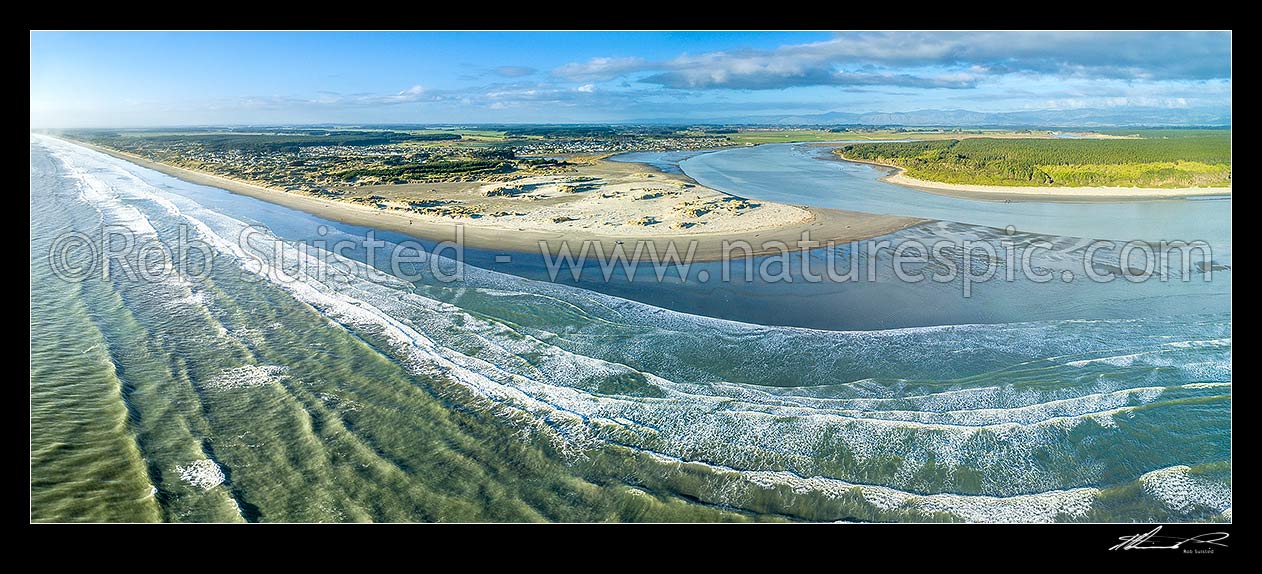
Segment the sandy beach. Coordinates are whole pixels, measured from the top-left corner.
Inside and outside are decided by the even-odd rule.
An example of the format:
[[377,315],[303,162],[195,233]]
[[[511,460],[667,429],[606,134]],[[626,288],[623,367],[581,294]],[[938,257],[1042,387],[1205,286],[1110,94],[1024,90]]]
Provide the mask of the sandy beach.
[[422,239],[441,241],[454,240],[462,227],[464,244],[479,249],[538,253],[543,241],[554,254],[565,242],[576,255],[585,241],[598,242],[608,254],[620,245],[628,254],[641,242],[650,243],[662,254],[672,245],[682,257],[695,244],[693,260],[701,261],[722,259],[725,242],[748,241],[756,254],[779,252],[781,243],[793,250],[805,232],[812,241],[841,243],[879,236],[926,221],[922,219],[744,200],[701,186],[686,176],[663,173],[647,165],[594,160],[571,175],[529,177],[510,182],[458,182],[356,187],[344,198],[335,199],[273,189],[230,178],[156,162],[135,155],[75,141],[79,145],[194,183],[216,187],[345,223],[398,232]]
[[847,158],[840,154],[834,154],[842,161],[867,164],[891,170],[890,174],[879,180],[936,194],[967,199],[994,201],[1084,202],[1136,201],[1231,195],[1231,187],[1165,188],[1119,187],[1050,187],[1028,186],[996,186],[946,183],[923,180],[908,176],[903,168],[893,165]]

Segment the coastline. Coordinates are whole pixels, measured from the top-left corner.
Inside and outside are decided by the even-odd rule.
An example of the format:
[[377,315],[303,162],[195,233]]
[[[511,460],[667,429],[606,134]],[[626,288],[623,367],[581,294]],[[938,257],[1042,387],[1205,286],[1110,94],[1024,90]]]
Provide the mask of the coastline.
[[[463,244],[480,250],[541,253],[541,242],[547,242],[548,250],[555,255],[563,243],[569,243],[571,252],[577,255],[585,242],[599,243],[606,253],[611,253],[620,245],[628,252],[634,251],[637,242],[651,243],[660,255],[673,246],[682,258],[695,241],[694,261],[722,260],[725,243],[744,241],[752,245],[754,255],[777,254],[783,248],[793,252],[804,248],[797,245],[805,232],[814,243],[846,243],[884,235],[927,221],[919,218],[872,214],[832,209],[767,203],[772,206],[792,209],[805,213],[798,220],[773,226],[739,230],[682,233],[645,227],[642,234],[603,234],[582,229],[544,230],[488,225],[477,221],[431,220],[404,213],[386,211],[363,205],[282,191],[239,180],[153,161],[136,155],[75,140],[66,141],[193,183],[222,189],[339,222],[396,232],[423,240],[454,241],[463,232]],[[633,164],[649,170],[661,172],[648,164]],[[737,248],[732,252],[744,255],[744,250]]]
[[888,175],[881,177],[881,181],[939,195],[967,199],[991,201],[1084,202],[1141,201],[1179,199],[1195,197],[1231,197],[1231,188],[1157,188],[1096,186],[1088,187],[995,186],[936,182],[914,178],[906,174],[906,170],[899,166],[877,162],[847,158],[842,153],[830,153],[840,161],[871,165],[892,171]]

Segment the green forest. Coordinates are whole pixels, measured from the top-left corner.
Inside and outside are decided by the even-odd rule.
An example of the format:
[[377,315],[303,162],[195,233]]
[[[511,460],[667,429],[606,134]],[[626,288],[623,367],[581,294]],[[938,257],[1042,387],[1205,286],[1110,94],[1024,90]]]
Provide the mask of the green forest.
[[1021,186],[1109,186],[1179,188],[1184,187],[1229,187],[1231,180],[1231,138],[1229,130],[1165,130],[1140,133],[1138,139],[1019,139],[975,138],[952,140],[850,144],[836,150],[843,158],[892,165],[904,168],[909,176],[929,181],[964,184]]

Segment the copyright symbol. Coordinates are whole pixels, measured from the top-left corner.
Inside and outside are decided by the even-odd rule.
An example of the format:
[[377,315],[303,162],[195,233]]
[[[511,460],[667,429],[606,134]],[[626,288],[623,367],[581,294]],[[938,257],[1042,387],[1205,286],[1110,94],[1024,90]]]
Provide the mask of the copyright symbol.
[[[97,256],[97,248],[89,236],[81,232],[76,231],[64,234],[57,238],[50,247],[49,256],[49,266],[56,277],[68,282],[80,282],[88,278],[94,270]],[[86,264],[75,264],[74,253],[87,249],[88,258]]]

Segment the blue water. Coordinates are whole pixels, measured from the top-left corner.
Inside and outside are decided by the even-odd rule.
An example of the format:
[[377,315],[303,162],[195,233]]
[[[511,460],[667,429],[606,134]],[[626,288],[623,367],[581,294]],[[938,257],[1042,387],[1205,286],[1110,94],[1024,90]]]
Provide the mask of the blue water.
[[[363,250],[352,250],[328,276],[295,266],[301,241],[360,237],[366,231],[209,187],[194,185],[54,139],[32,138],[32,285],[32,315],[33,505],[40,520],[719,520],[758,519],[1005,522],[1231,520],[1231,269],[1166,282],[1001,282],[982,285],[967,299],[957,283],[903,283],[883,265],[875,282],[700,282],[654,282],[645,277],[549,282],[537,258],[496,265],[491,253],[468,250],[463,280],[366,278]],[[133,281],[122,275],[74,284],[57,281],[47,270],[48,243],[62,230],[96,233],[105,224],[170,241],[184,224],[215,250],[216,272],[207,283]],[[922,224],[898,233],[899,237],[1052,242],[1036,263],[1053,271],[1071,270],[1086,241],[947,221]],[[745,166],[744,179],[765,189],[792,175],[771,163]],[[249,271],[250,258],[277,259],[301,281]],[[809,252],[809,261],[849,260],[857,254],[842,246]],[[251,223],[263,226],[258,239],[239,252],[234,242]]]
[[[990,243],[1002,257],[1006,241],[1021,249],[1037,241],[1049,241],[1051,249],[1034,252],[1033,265],[1057,273],[1057,280],[1039,284],[1018,273],[1014,281],[991,281],[964,297],[963,279],[944,284],[928,281],[912,284],[893,278],[888,252],[879,252],[876,281],[810,283],[801,277],[801,261],[793,260],[793,283],[700,285],[695,282],[672,287],[673,301],[653,300],[656,305],[746,321],[834,329],[866,329],[966,323],[996,323],[1041,319],[1090,319],[1158,316],[1188,313],[1229,313],[1231,277],[1231,199],[1170,200],[1106,204],[973,201],[931,194],[879,181],[885,170],[871,165],[837,161],[825,149],[813,144],[769,144],[682,156],[674,153],[644,152],[614,156],[617,161],[645,161],[655,165],[675,163],[701,184],[742,197],[788,203],[941,220],[888,235],[892,244],[911,239],[930,245],[937,241]],[[1113,240],[1114,248],[1097,251],[1097,262],[1118,266],[1122,247],[1128,241],[1204,241],[1212,249],[1206,258],[1219,267],[1209,276],[1192,272],[1186,278],[1172,276],[1135,283],[1120,279],[1105,284],[1089,280],[1084,268],[1084,252],[1092,246],[1091,239]],[[840,260],[843,270],[852,259],[867,261],[869,245],[812,251],[808,259],[817,270],[829,261]],[[633,290],[596,286],[624,296],[641,296],[654,290],[640,286]],[[717,263],[693,267],[716,276]],[[1059,280],[1063,271],[1075,273],[1072,282]],[[737,265],[731,275],[740,278],[743,266]],[[998,274],[1016,266],[1004,262]]]
[[610,158],[615,161],[646,164],[666,173],[681,174],[683,172],[679,164],[686,159],[711,152],[713,150],[678,150],[674,151],[661,151],[631,152],[619,154]]
[[1152,200],[1120,203],[1064,203],[976,201],[932,194],[876,180],[889,171],[872,165],[834,160],[827,148],[806,144],[772,144],[719,151],[691,157],[678,162],[683,171],[703,185],[749,198],[873,213],[911,216],[999,228],[1014,226],[1017,231],[1057,236],[1127,241],[1206,240],[1215,246],[1215,258],[1231,259],[1231,199]]

